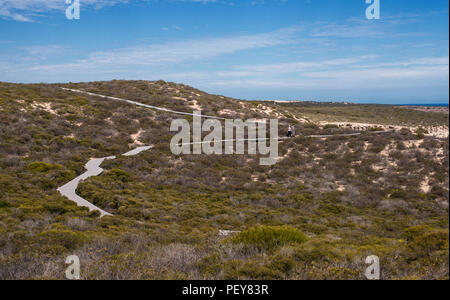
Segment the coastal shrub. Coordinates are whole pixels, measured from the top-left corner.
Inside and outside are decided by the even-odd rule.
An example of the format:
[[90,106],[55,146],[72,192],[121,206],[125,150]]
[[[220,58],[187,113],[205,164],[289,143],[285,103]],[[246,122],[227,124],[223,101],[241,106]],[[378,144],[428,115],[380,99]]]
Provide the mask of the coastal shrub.
[[41,239],[46,242],[50,245],[59,245],[64,247],[69,250],[74,249],[82,245],[87,241],[87,237],[83,234],[78,232],[70,231],[72,230],[50,229],[52,230],[45,231],[40,234]]
[[113,179],[122,181],[123,182],[128,182],[130,178],[130,175],[126,172],[120,169],[112,169],[112,170],[108,172],[108,176],[112,177]]
[[55,165],[43,162],[33,162],[28,165],[28,169],[32,171],[41,172],[46,172],[53,169],[57,168],[61,168],[61,166],[59,165]]
[[87,98],[78,96],[76,97],[72,97],[67,100],[69,100],[71,104],[78,106],[83,106],[89,104],[89,102]]
[[427,257],[432,257],[433,252],[437,251],[444,250],[448,251],[449,247],[449,232],[444,230],[440,231],[435,231],[427,232],[414,238],[411,242],[408,243],[408,246],[411,252],[412,258]]
[[10,192],[14,193],[15,192],[20,189],[20,186],[16,180],[12,177],[5,174],[0,174],[0,193],[2,194]]
[[[263,110],[258,113],[256,103],[222,99],[179,85],[144,82],[115,81],[111,82],[59,85],[21,85],[0,83],[0,97],[5,98],[0,107],[0,247],[0,279],[56,279],[64,277],[60,258],[70,254],[83,255],[87,279],[359,279],[364,276],[364,257],[373,254],[383,258],[383,279],[448,279],[448,238],[442,231],[448,227],[448,140],[426,135],[420,143],[414,129],[398,131],[392,126],[419,127],[448,126],[448,114],[435,114],[391,107],[311,103],[267,104],[282,123],[296,124],[297,137],[280,143],[280,156],[288,155],[273,166],[259,166],[259,155],[171,155],[168,141],[174,134],[167,131],[174,115],[140,108],[88,95],[83,99],[74,99],[77,94],[59,89],[64,86],[189,112],[195,98],[205,114],[216,115],[218,110],[229,109],[242,119],[267,117]],[[105,160],[101,166],[105,172],[80,183],[76,193],[90,202],[114,214],[99,219],[99,212],[80,207],[60,195],[56,189],[84,171],[88,158],[119,155],[116,160]],[[314,237],[301,244],[271,236],[234,244],[229,241],[235,234],[226,238],[218,236],[218,230],[242,230],[260,224],[270,226],[290,225]],[[156,147],[131,158],[120,155],[130,150],[131,135],[141,130],[140,142]],[[344,124],[352,122],[391,125],[393,132],[376,134]],[[308,135],[349,133],[363,131],[360,136],[321,139],[304,137]],[[51,102],[57,116],[29,106],[34,101]],[[171,243],[191,244],[193,251],[167,247]],[[339,122],[345,127],[325,126],[328,122]],[[298,123],[292,118],[304,118],[311,121]],[[427,193],[423,193],[420,186],[425,180]],[[172,100],[176,94],[188,101]],[[285,245],[270,249],[271,243]],[[225,241],[217,246],[218,239]]]
[[279,271],[280,272],[287,275],[291,273],[295,266],[295,262],[292,258],[288,257],[284,257],[281,255],[277,255],[277,256],[273,258],[271,263],[269,265],[270,269]]
[[8,201],[2,200],[0,200],[0,208],[4,208],[11,207],[11,205]]
[[237,244],[243,244],[247,245],[254,246],[260,249],[269,249],[288,244],[295,243],[299,244],[305,242],[309,238],[298,229],[288,226],[257,226],[259,227],[254,227],[247,230],[238,234],[231,239],[231,242]]
[[257,280],[278,280],[283,279],[283,275],[281,271],[276,269],[261,265],[256,262],[248,262],[241,266],[238,273],[239,277],[237,278],[251,278]]
[[411,241],[415,239],[417,237],[424,234],[426,232],[430,231],[431,229],[431,227],[426,225],[417,225],[419,226],[414,226],[406,228],[404,231],[403,235],[407,241]]
[[415,133],[417,137],[417,138],[422,139],[425,137],[425,134],[428,134],[428,131],[422,127],[419,127],[415,132]]
[[49,198],[44,200],[46,201],[43,205],[43,207],[47,210],[52,213],[59,214],[64,214],[68,212],[72,212],[76,210],[78,208],[75,203],[67,199],[59,199],[61,198],[53,199]]
[[322,128],[325,129],[337,129],[340,127],[334,124],[327,124]]

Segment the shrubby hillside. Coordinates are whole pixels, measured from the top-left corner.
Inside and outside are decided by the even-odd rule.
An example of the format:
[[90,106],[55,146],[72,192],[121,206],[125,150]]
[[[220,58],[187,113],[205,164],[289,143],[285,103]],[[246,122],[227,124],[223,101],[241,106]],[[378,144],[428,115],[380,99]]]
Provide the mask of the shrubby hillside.
[[[81,258],[82,279],[364,279],[365,257],[377,254],[380,258],[383,279],[449,279],[449,229],[448,225],[449,165],[448,114],[377,105],[259,102],[250,102],[208,94],[187,86],[163,81],[112,81],[69,84],[20,84],[0,83],[0,279],[64,279],[65,257],[75,254]],[[258,155],[172,155],[168,144],[174,133],[169,132],[170,122],[180,116],[65,90],[60,87],[77,89],[131,100],[184,112],[202,110],[202,114],[245,119],[278,118],[280,123],[280,134],[284,134],[287,124],[295,124],[297,137],[280,142],[280,158],[275,166],[260,166]],[[79,195],[115,216],[101,218],[61,196],[55,189],[84,172],[84,166],[89,159],[121,154],[142,145],[154,145],[153,149],[132,157],[119,156],[102,164],[104,172],[81,183],[77,191]],[[328,138],[310,138],[309,135],[336,135]],[[360,136],[339,136],[339,134],[361,132]],[[379,134],[373,132],[382,128],[391,132]]]

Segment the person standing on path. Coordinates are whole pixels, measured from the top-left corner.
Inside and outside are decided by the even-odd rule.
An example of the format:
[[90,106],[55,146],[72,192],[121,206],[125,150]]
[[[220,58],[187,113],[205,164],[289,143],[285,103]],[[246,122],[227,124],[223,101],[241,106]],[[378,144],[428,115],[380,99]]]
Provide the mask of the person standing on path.
[[293,127],[290,125],[289,124],[288,130],[287,137],[293,137],[294,131]]

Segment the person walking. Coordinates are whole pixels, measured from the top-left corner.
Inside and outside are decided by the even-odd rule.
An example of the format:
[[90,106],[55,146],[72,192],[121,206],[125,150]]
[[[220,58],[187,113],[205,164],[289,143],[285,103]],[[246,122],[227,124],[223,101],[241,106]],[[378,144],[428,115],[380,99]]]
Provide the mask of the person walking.
[[287,137],[293,137],[293,127],[290,125],[289,124],[287,135]]

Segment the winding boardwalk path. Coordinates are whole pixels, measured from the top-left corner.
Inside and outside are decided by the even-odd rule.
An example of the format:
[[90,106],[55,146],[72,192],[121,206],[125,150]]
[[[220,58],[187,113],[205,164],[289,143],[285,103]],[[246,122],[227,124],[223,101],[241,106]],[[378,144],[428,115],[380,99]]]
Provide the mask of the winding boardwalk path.
[[75,89],[62,88],[63,90],[90,95],[103,98],[117,101],[124,102],[142,107],[171,113],[180,115],[199,116],[203,118],[215,119],[222,120],[226,120],[226,118],[214,116],[202,115],[185,112],[177,111],[172,110],[165,108],[149,105],[134,101],[126,99],[109,96],[102,95],[84,91]]
[[113,159],[116,157],[112,157],[98,158],[91,159],[85,166],[87,171],[66,184],[56,190],[64,196],[73,201],[77,203],[78,206],[87,207],[90,211],[97,210],[99,211],[102,217],[106,215],[111,215],[111,214],[97,207],[88,201],[81,197],[76,194],[76,190],[80,181],[84,180],[90,177],[99,175],[104,171],[100,166],[105,159]]
[[[100,212],[100,217],[113,215],[99,208],[90,202],[76,194],[76,190],[80,182],[87,179],[87,178],[100,175],[104,170],[99,166],[106,160],[111,160],[116,158],[116,156],[109,156],[111,157],[95,158],[86,163],[85,167],[87,171],[66,184],[58,188],[57,191],[70,200],[76,202],[78,206],[87,207],[91,212],[96,210]],[[203,118],[217,119],[222,120],[228,120],[225,118],[214,116],[200,115],[191,113],[176,111],[160,107],[149,105],[126,99],[102,95],[75,89],[62,88],[63,90],[80,93],[112,100],[124,102],[147,108],[181,115],[200,116]],[[123,156],[133,156],[145,151],[150,150],[154,146],[142,146],[144,147],[139,147],[123,154]],[[305,136],[308,138],[326,138],[338,136],[357,136],[363,133],[353,133],[351,134],[321,135],[315,135]],[[235,142],[240,141],[255,141],[268,140],[271,138],[265,138],[263,139],[259,139],[223,140],[218,142],[224,142],[231,141]],[[375,131],[370,133],[376,134],[392,132],[392,131]],[[187,143],[181,145],[191,145],[201,143],[211,143],[209,142],[195,142],[193,143]],[[279,140],[284,140],[289,138],[282,137],[275,139]],[[255,121],[256,124],[262,121]]]
[[[83,207],[87,207],[91,211],[96,210],[100,212],[100,217],[107,216],[111,216],[113,215],[101,209],[94,205],[90,202],[76,194],[76,190],[80,182],[87,179],[87,178],[100,175],[104,170],[99,166],[106,160],[111,160],[116,158],[116,156],[109,156],[111,157],[98,158],[94,158],[87,162],[85,166],[87,171],[66,184],[57,189],[62,195],[73,201],[77,203],[77,205]],[[148,150],[152,148],[152,146],[143,146],[145,147],[140,147],[123,154],[123,156],[133,156]]]

